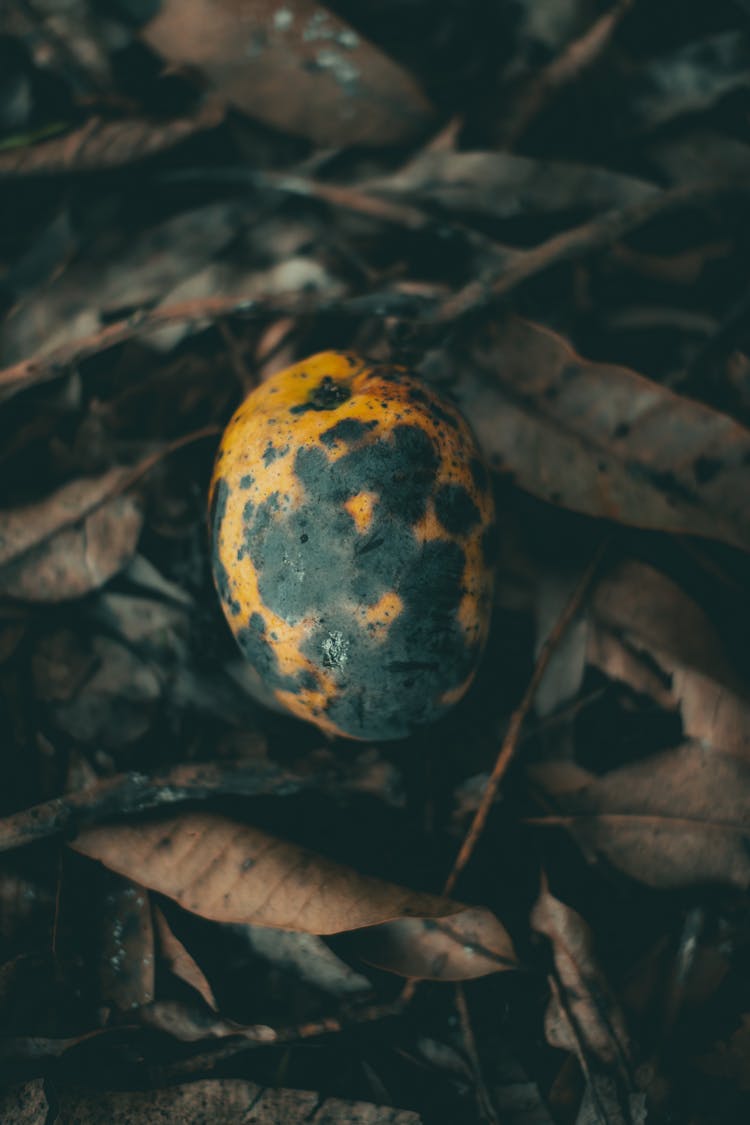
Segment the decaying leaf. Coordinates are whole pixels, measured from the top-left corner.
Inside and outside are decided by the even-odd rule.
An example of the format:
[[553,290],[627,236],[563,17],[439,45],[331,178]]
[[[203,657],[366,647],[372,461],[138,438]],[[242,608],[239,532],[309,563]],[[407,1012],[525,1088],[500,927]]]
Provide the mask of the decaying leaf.
[[99,948],[99,980],[102,1002],[123,1011],[139,1008],[153,1001],[155,984],[154,931],[149,896],[141,887],[115,876],[110,876],[111,882],[102,900],[99,922],[102,939]]
[[688,743],[610,772],[579,787],[559,792],[556,787],[557,770],[541,764],[532,768],[532,776],[554,801],[561,815],[542,819],[540,823],[566,825],[591,857],[600,856],[635,879],[657,888],[677,888],[713,881],[746,888],[750,883],[750,856],[747,848],[748,814],[750,807],[750,763],[732,755],[714,752],[694,743]]
[[413,79],[333,12],[311,0],[164,0],[157,16],[143,29],[144,40],[170,63],[193,65],[212,83],[221,97],[258,120],[321,145],[378,145],[404,142],[419,135],[430,125],[431,107]]
[[358,973],[332,951],[323,939],[314,934],[271,930],[265,927],[249,925],[240,929],[254,955],[285,973],[332,996],[355,997],[371,990],[372,985],[362,974]]
[[100,861],[106,866],[174,899],[184,908],[216,921],[253,924],[320,934],[333,934],[404,917],[442,917],[459,913],[463,906],[449,899],[418,892],[368,876],[250,826],[217,815],[198,813],[137,825],[122,824],[87,829],[70,844],[76,850]]
[[513,316],[498,330],[488,332],[476,353],[474,367],[463,372],[454,390],[495,467],[510,474],[521,487],[546,501],[588,514],[640,527],[713,538],[750,550],[750,510],[747,499],[750,477],[750,432],[725,415],[675,393],[625,368],[582,360],[558,334]]

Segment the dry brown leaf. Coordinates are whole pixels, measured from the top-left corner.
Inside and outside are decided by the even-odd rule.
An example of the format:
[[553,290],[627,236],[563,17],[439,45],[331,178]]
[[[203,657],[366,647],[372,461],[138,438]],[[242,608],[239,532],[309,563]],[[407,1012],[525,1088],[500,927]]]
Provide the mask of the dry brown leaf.
[[171,897],[185,909],[223,923],[247,923],[328,935],[403,917],[441,917],[461,912],[461,904],[442,897],[414,891],[361,873],[296,845],[271,836],[261,830],[218,815],[197,813],[141,824],[119,824],[86,829],[70,844],[74,849],[153,890]]
[[380,968],[408,977],[445,981],[463,981],[518,967],[518,961],[510,936],[494,915],[484,907],[467,907],[447,919],[402,919],[360,931],[347,938],[345,947],[348,953]]
[[477,350],[472,370],[467,366],[453,389],[495,468],[510,473],[519,485],[541,499],[590,515],[645,528],[714,538],[746,550],[750,549],[750,509],[746,503],[750,484],[750,432],[720,412],[676,394],[624,367],[585,361],[562,338],[548,329],[511,316],[499,330],[491,330]]
[[155,926],[158,936],[160,953],[172,973],[197,991],[208,1007],[216,1011],[217,1005],[211,986],[194,958],[174,933],[161,909],[155,905],[153,911]]
[[747,844],[750,815],[750,763],[729,754],[715,753],[691,742],[603,775],[579,789],[555,792],[556,772],[542,764],[531,769],[532,777],[545,789],[562,815],[540,819],[537,823],[562,824],[571,830],[579,843],[592,856],[602,856],[629,876],[656,888],[684,887],[711,881],[746,887],[750,884],[750,855]]
[[637,691],[650,695],[664,708],[679,708],[685,736],[719,752],[732,753],[750,761],[750,702],[727,656],[719,634],[702,609],[670,579],[642,563],[626,561],[599,583],[593,598],[587,650],[588,661],[614,679],[623,680]]
[[551,894],[545,880],[530,919],[533,929],[547,937],[551,943],[558,986],[561,993],[562,1005],[553,995],[545,1021],[547,1038],[551,1045],[578,1053],[583,1051],[606,1065],[625,1071],[629,1052],[628,1037],[623,1016],[595,958],[591,930],[583,918],[574,910]]
[[[158,1120],[176,1122],[182,1125],[201,1125],[208,1120],[213,1125],[310,1125],[332,1125],[343,1122],[359,1125],[419,1125],[421,1118],[413,1112],[326,1097],[313,1092],[288,1089],[266,1089],[240,1079],[206,1080],[159,1090],[131,1091],[90,1091],[56,1086],[56,1119],[63,1125],[74,1121],[79,1125],[149,1125]],[[6,1090],[0,1099],[4,1122],[22,1125],[43,1125],[50,1111],[42,1080]]]
[[222,99],[267,124],[325,146],[397,144],[415,138],[429,126],[433,111],[414,80],[338,16],[311,0],[164,0],[158,14],[143,30],[144,40],[170,63],[195,67],[211,82]]

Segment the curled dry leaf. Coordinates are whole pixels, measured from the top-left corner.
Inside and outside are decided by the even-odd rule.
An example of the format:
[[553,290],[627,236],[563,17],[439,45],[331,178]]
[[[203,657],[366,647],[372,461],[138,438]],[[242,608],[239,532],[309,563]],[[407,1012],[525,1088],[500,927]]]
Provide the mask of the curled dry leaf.
[[413,79],[339,17],[312,0],[163,0],[159,14],[143,29],[144,40],[168,62],[193,66],[213,84],[219,97],[266,124],[325,146],[356,144],[383,145],[407,142],[427,129],[432,116],[431,107]]
[[629,683],[635,690],[651,696],[664,708],[679,708],[684,735],[705,747],[750,759],[750,701],[732,667],[718,633],[702,609],[672,581],[649,566],[633,561],[624,563],[599,583],[592,601],[592,611],[588,629],[587,660],[611,677]]
[[154,906],[153,913],[155,927],[158,937],[160,954],[173,974],[197,991],[208,1007],[216,1012],[217,1004],[209,982],[193,957],[172,930],[163,912],[158,906]]
[[345,947],[347,951],[380,968],[408,977],[444,981],[460,981],[474,979],[499,971],[518,968],[518,961],[510,936],[494,915],[484,907],[464,907],[461,911],[445,919],[401,919],[363,930],[347,937]]
[[520,486],[544,500],[590,515],[644,528],[714,538],[746,550],[750,549],[750,509],[746,501],[750,484],[750,432],[720,412],[676,394],[626,368],[582,360],[564,339],[548,329],[511,316],[500,329],[490,329],[474,353],[473,370],[466,369],[455,386],[456,394],[494,466],[512,475]]
[[318,934],[330,934],[359,928],[402,917],[441,917],[461,912],[461,904],[442,897],[413,891],[361,873],[296,845],[271,836],[261,830],[218,815],[198,813],[138,825],[122,824],[91,828],[81,833],[71,844],[75,850],[175,900],[185,909],[217,922],[246,923]]
[[583,918],[574,910],[551,894],[545,880],[530,919],[533,929],[548,938],[551,944],[560,998],[552,997],[545,1021],[547,1039],[553,1046],[594,1057],[606,1065],[625,1071],[629,1054],[628,1037],[622,1013],[595,958],[591,930]]
[[554,801],[561,814],[536,821],[545,825],[561,824],[570,829],[590,857],[600,856],[631,877],[658,889],[683,887],[713,881],[746,888],[750,883],[750,855],[747,848],[748,812],[750,805],[750,763],[730,754],[716,753],[692,742],[610,772],[577,788],[557,792],[558,771],[543,764],[532,768],[532,776]]

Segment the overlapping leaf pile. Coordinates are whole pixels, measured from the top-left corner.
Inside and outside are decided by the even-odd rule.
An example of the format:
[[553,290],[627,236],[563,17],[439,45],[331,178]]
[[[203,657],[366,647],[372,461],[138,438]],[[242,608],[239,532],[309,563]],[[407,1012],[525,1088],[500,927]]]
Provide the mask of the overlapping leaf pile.
[[[161,4],[10,3],[0,17],[0,479],[0,778],[0,1121],[217,1121],[598,1123],[719,1125],[748,1120],[750,724],[750,292],[747,278],[750,178],[750,48],[742,3],[726,0],[696,11],[633,2],[428,0],[162,0]],[[487,654],[472,692],[440,724],[392,746],[331,742],[298,721],[258,706],[254,671],[241,662],[218,608],[207,565],[206,493],[217,437],[241,396],[281,367],[313,351],[340,347],[410,364],[456,399],[473,425],[494,473],[499,519],[496,602]]]

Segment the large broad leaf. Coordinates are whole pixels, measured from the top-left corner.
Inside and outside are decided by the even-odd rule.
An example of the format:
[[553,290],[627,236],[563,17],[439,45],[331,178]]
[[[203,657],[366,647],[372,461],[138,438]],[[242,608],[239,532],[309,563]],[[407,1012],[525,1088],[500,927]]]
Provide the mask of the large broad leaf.
[[421,133],[429,124],[433,111],[412,78],[336,15],[312,0],[286,0],[277,4],[264,0],[163,0],[159,14],[144,29],[145,41],[171,63],[193,65],[212,82],[220,97],[261,121],[321,145],[367,144],[374,145],[401,143]]
[[708,407],[674,393],[624,367],[585,361],[558,334],[511,316],[501,328],[488,330],[454,389],[494,467],[510,474],[522,488],[545,500],[590,515],[645,528],[714,538],[750,550],[750,432],[728,417]]
[[71,847],[152,889],[170,897],[186,909],[212,920],[227,923],[246,923],[319,934],[343,932],[400,918],[436,918],[459,914],[468,908],[447,898],[418,892],[369,876],[248,825],[214,814],[196,813],[143,824],[121,824],[87,829],[74,840]]

